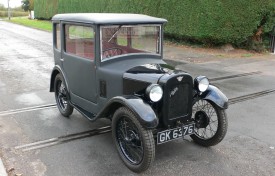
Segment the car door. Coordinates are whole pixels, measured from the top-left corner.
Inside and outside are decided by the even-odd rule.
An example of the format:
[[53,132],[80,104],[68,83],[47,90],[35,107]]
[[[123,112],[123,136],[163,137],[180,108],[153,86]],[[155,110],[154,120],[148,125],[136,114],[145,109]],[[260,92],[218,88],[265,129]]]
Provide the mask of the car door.
[[80,24],[63,23],[62,27],[63,29],[63,36],[64,40],[63,45],[64,50],[62,53],[62,66],[65,73],[68,85],[73,103],[82,104],[88,100],[90,102],[96,103],[97,94],[96,93],[96,77],[95,54],[95,44],[94,46],[95,38],[94,27],[90,25]]
[[61,39],[60,35],[61,37],[60,30],[60,23],[56,21],[53,24],[53,29],[54,27],[53,34],[53,43],[54,45],[53,50],[55,62],[58,65],[60,65],[61,51]]

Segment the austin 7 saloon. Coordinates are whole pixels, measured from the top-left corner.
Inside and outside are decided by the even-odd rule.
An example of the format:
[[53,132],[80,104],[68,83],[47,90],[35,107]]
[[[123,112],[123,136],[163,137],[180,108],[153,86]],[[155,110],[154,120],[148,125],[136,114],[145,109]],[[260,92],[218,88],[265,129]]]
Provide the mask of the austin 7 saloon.
[[212,146],[218,144],[225,136],[228,124],[226,113],[228,106],[228,99],[218,88],[210,84],[207,76],[199,76],[193,79],[187,72],[175,69],[163,60],[163,34],[165,19],[138,14],[90,13],[76,13],[74,14],[58,14],[53,17],[53,48],[55,65],[51,74],[50,91],[54,92],[58,108],[61,114],[66,117],[70,116],[74,108],[90,121],[94,121],[100,118],[107,118],[111,120],[112,138],[121,159],[128,168],[135,172],[141,172],[147,169],[152,163],[155,157],[155,145],[190,136],[195,143],[204,146]]

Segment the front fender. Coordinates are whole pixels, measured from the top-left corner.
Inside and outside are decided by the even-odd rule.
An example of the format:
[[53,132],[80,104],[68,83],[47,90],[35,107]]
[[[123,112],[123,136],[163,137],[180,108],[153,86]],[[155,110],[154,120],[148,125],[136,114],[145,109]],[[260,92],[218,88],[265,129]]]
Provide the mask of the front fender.
[[208,89],[200,95],[199,94],[199,99],[202,99],[211,101],[221,108],[223,109],[227,109],[228,107],[228,98],[216,87],[212,85],[209,85]]
[[109,101],[105,107],[97,116],[100,117],[107,116],[112,114],[116,111],[115,110],[122,106],[129,108],[135,115],[142,126],[148,129],[152,129],[157,127],[159,120],[150,105],[149,105],[140,98],[135,96],[118,96],[109,100]]

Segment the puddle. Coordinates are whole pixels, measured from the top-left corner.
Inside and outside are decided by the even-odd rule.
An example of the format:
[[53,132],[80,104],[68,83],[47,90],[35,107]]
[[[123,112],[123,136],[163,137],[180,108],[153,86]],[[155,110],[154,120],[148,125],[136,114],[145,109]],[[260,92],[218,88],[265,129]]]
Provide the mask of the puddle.
[[40,97],[35,94],[37,93],[26,93],[28,94],[23,94],[16,97],[15,100],[20,103],[22,104],[29,105],[36,105],[43,104],[46,102],[44,101],[40,98]]

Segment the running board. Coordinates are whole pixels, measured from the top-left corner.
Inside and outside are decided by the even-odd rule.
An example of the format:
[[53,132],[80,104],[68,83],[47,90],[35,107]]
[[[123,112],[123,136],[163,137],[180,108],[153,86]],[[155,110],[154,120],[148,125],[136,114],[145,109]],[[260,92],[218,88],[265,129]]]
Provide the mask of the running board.
[[88,119],[88,120],[93,121],[96,119],[96,115],[94,115],[94,114],[89,112],[78,106],[73,104],[74,108],[79,111],[82,115]]

